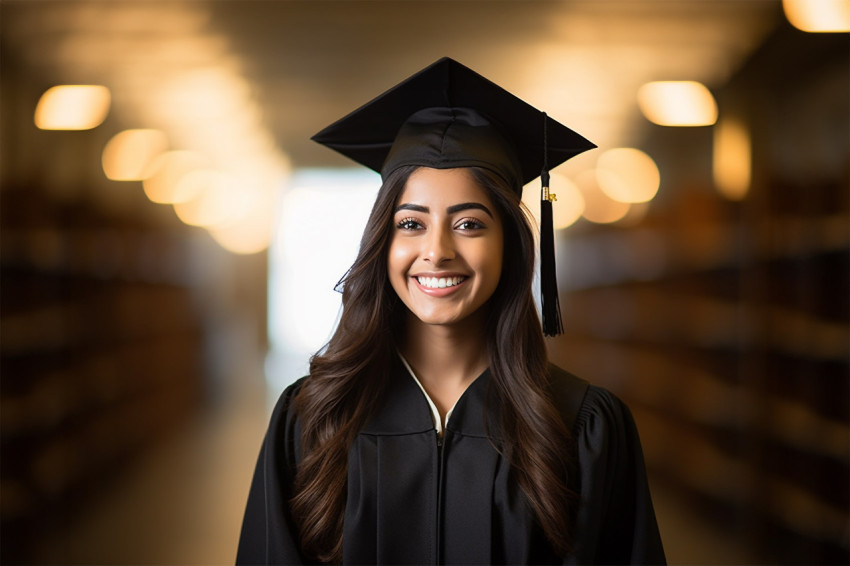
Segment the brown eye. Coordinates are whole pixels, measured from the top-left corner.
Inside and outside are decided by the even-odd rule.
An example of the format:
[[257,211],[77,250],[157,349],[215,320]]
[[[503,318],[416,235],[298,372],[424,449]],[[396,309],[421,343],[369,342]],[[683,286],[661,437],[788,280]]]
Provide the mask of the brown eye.
[[416,220],[412,218],[406,218],[396,223],[396,228],[400,230],[405,230],[410,231],[417,230],[422,228],[421,224]]
[[486,228],[484,224],[476,219],[471,218],[467,218],[461,220],[456,226],[457,229],[464,230],[476,230]]

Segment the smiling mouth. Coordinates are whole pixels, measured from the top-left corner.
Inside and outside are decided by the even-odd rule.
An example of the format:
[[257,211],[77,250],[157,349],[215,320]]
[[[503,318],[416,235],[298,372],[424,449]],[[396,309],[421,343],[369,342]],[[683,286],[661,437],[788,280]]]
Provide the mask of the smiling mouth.
[[463,282],[468,277],[460,276],[454,277],[416,277],[419,284],[424,287],[436,289],[443,288],[453,287]]

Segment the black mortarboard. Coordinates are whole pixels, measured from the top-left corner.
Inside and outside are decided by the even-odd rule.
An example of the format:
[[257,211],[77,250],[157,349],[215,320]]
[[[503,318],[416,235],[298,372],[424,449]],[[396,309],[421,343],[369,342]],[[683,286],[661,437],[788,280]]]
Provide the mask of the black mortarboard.
[[402,165],[417,165],[436,168],[480,166],[496,172],[521,195],[523,185],[542,175],[544,186],[541,205],[541,296],[544,332],[548,335],[560,334],[561,326],[555,277],[551,200],[548,189],[548,170],[578,154],[595,147],[591,142],[472,70],[449,58],[442,58],[316,134],[312,139],[385,176]]

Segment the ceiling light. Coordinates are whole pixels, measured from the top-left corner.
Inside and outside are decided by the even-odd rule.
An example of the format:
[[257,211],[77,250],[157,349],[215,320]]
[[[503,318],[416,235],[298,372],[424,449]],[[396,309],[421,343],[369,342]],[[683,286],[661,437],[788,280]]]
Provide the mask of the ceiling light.
[[254,192],[250,207],[240,218],[230,223],[210,227],[208,230],[211,235],[222,247],[231,252],[239,254],[251,254],[261,252],[269,247],[273,234],[275,212],[277,208],[276,200],[277,196],[275,190],[258,190]]
[[575,177],[576,184],[581,191],[584,198],[584,207],[583,216],[588,220],[595,223],[606,224],[616,222],[623,218],[628,212],[632,205],[616,201],[607,196],[599,187],[598,178],[613,174],[605,171],[587,170]]
[[41,97],[36,107],[34,119],[36,127],[45,130],[88,130],[94,128],[103,122],[108,114],[111,100],[110,92],[106,87],[97,85],[60,85],[48,89]]
[[[575,223],[581,216],[584,210],[585,203],[583,195],[576,185],[570,180],[563,176],[557,183],[552,185],[553,192],[556,196],[556,202],[553,203],[553,228],[557,230],[565,229]],[[556,188],[558,192],[554,192]]]
[[787,19],[795,27],[806,32],[850,32],[850,1],[846,0],[783,0],[783,8]]
[[189,225],[206,227],[220,225],[243,213],[243,194],[239,189],[235,180],[223,173],[212,170],[196,170],[185,175],[178,183],[177,191],[184,194],[194,194],[193,198],[179,202],[175,202],[173,206],[179,219]]
[[171,204],[188,200],[195,196],[194,190],[198,189],[198,185],[185,184],[181,187],[180,182],[184,176],[193,171],[204,167],[205,161],[202,155],[196,152],[183,150],[167,152],[158,156],[150,166],[151,174],[144,179],[143,186],[145,193],[152,202],[163,204]]
[[645,84],[638,90],[638,103],[643,114],[653,123],[664,126],[706,126],[714,124],[717,118],[717,105],[711,93],[703,84],[693,81],[658,81]]
[[620,202],[631,203],[639,203],[651,201],[656,195],[660,185],[660,174],[657,166],[652,158],[642,151],[632,148],[618,148],[606,151],[599,156],[597,163],[597,179],[600,189],[609,197]]
[[117,134],[106,144],[102,156],[102,167],[107,178],[119,181],[138,181],[144,179],[152,174],[151,164],[155,158],[167,149],[168,141],[166,136],[163,132],[153,129],[132,129],[123,131]]
[[749,191],[751,179],[751,146],[750,133],[744,124],[739,121],[731,119],[723,119],[715,126],[713,146],[713,173],[716,189],[726,198],[737,201],[742,200]]
[[[560,173],[552,172],[550,179],[551,192],[556,196],[556,202],[552,202],[553,222],[553,227],[557,230],[565,229],[575,223],[581,216],[584,209],[584,199],[582,193],[572,180]],[[522,198],[523,203],[532,216],[535,223],[539,226],[540,196],[541,189],[539,181],[533,181],[524,186]]]

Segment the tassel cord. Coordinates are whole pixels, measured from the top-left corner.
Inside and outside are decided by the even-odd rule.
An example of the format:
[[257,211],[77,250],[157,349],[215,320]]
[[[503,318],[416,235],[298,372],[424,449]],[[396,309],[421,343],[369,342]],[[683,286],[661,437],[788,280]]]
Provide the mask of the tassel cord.
[[555,260],[553,217],[552,201],[554,197],[549,190],[550,175],[548,169],[548,160],[547,115],[543,113],[544,122],[543,133],[544,151],[543,160],[540,214],[541,221],[540,246],[540,276],[541,304],[543,331],[545,336],[555,336],[563,333],[563,327],[560,310]]

